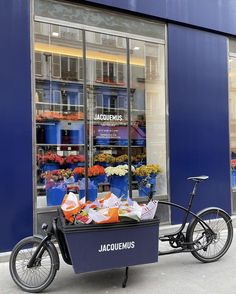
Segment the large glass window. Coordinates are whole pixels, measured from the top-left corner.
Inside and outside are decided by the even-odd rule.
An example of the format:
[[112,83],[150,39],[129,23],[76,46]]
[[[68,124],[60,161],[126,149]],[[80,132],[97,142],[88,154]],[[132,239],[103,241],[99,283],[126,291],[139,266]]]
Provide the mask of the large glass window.
[[[143,202],[151,191],[155,197],[167,197],[166,110],[165,75],[165,33],[163,24],[139,20],[133,17],[126,17],[101,10],[97,11],[96,31],[87,20],[92,18],[96,10],[78,6],[69,12],[73,15],[71,22],[63,22],[64,13],[70,5],[45,0],[36,2],[36,19],[34,29],[35,98],[34,102],[36,134],[36,159],[37,163],[36,178],[37,182],[36,199],[36,208],[38,212],[51,211],[60,203],[65,193],[73,190],[81,199],[85,194],[90,201],[110,191],[120,197],[130,196]],[[50,5],[57,9],[50,12],[51,20],[47,14]],[[74,21],[79,12],[81,16],[81,24]],[[105,31],[104,27],[104,19],[109,19],[109,25]],[[144,176],[148,182],[147,186],[140,185]],[[141,24],[139,33],[135,34],[137,23]],[[122,27],[118,24],[122,18]]]
[[[84,143],[84,113],[83,90],[83,81],[79,75],[79,67],[83,65],[78,61],[83,58],[82,49],[82,43],[79,36],[83,33],[79,30],[49,24],[36,22],[35,27],[35,113],[36,135],[37,184],[37,208],[40,208],[59,205],[64,195],[70,188],[77,192],[79,187],[72,176],[72,172],[75,167],[79,166],[83,167],[85,162]],[[60,34],[65,31],[67,34]]]

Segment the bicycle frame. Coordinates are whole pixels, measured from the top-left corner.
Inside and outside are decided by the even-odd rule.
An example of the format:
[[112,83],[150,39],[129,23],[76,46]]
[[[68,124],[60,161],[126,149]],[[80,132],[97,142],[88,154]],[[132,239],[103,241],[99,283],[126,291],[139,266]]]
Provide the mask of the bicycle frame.
[[[194,197],[196,196],[197,186],[198,185],[200,181],[196,181],[194,184],[193,190],[190,194],[190,197],[187,209],[183,206],[167,201],[161,201],[163,200],[158,201],[160,205],[161,204],[170,206],[175,207],[185,212],[184,218],[182,223],[177,231],[159,237],[159,240],[163,242],[174,242],[178,241],[179,243],[178,245],[176,242],[175,248],[179,248],[180,247],[182,249],[177,249],[165,251],[163,252],[159,252],[159,255],[164,255],[177,253],[184,252],[189,252],[198,251],[203,249],[211,243],[211,240],[209,241],[203,246],[197,248],[193,248],[192,245],[194,245],[198,243],[203,236],[202,236],[194,241],[195,242],[190,242],[180,241],[179,238],[183,236],[183,231],[187,223],[187,222],[189,215],[199,220],[199,222],[203,228],[209,230],[213,237],[215,234],[214,232],[208,224],[195,213],[192,212],[191,209]],[[152,192],[152,185],[150,185],[150,191],[149,200],[152,200],[153,197]],[[147,183],[147,179],[145,179],[145,183]],[[194,249],[189,249],[191,247]],[[171,245],[173,248],[175,247]]]
[[[196,214],[191,211],[189,209],[175,203],[170,202],[166,201],[158,201],[160,205],[161,204],[175,207],[186,212],[185,217],[184,215],[184,220],[180,226],[177,231],[163,235],[159,237],[159,240],[163,242],[171,242],[173,237],[182,234],[183,231],[187,223],[188,216],[190,215],[199,220],[199,222],[202,226],[204,229],[208,229],[211,233],[212,235],[216,234],[214,232],[209,225]],[[159,251],[159,255],[164,255],[177,253],[184,252],[198,251],[209,245],[211,241],[208,242],[202,246],[197,248],[189,249],[190,246],[196,244],[202,237],[201,235],[201,237],[197,239],[193,242],[181,242],[180,246],[175,247],[177,248],[181,247],[181,249],[177,249],[165,251],[163,252]]]

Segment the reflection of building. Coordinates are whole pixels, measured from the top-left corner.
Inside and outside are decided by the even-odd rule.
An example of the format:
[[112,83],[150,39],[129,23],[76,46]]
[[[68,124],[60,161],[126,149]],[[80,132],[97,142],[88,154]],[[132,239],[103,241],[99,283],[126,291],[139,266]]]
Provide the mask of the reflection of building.
[[[0,210],[2,218],[8,220],[3,229],[4,237],[0,245],[0,251],[8,251],[21,238],[34,232],[38,223],[45,221],[45,215],[52,212],[54,208],[38,207],[36,202],[38,193],[35,153],[52,150],[62,157],[71,153],[82,155],[87,150],[90,158],[101,151],[107,154],[122,155],[127,151],[126,141],[120,148],[113,143],[111,148],[108,144],[99,147],[93,135],[93,126],[103,131],[107,127],[114,138],[127,125],[129,105],[131,123],[129,127],[138,139],[146,135],[145,147],[139,140],[140,147],[131,145],[131,155],[138,155],[145,152],[149,163],[158,162],[165,170],[163,178],[158,179],[165,191],[161,196],[179,203],[185,203],[185,193],[187,189],[185,178],[190,175],[207,174],[211,177],[200,192],[199,201],[196,205],[196,210],[209,206],[219,206],[231,213],[235,208],[234,190],[231,189],[230,164],[229,158],[230,144],[235,152],[235,71],[236,49],[234,37],[236,32],[233,12],[236,8],[234,1],[202,1],[197,7],[192,0],[184,2],[181,12],[176,1],[153,1],[151,6],[142,0],[134,0],[130,11],[129,1],[90,1],[95,5],[83,7],[71,2],[41,0],[29,1],[3,1],[5,9],[1,11],[2,27],[1,98],[0,116],[2,125],[0,151],[2,156],[0,173],[1,179],[0,192],[3,196]],[[121,116],[124,121],[116,121],[115,127],[108,121],[102,122],[93,119],[95,114]],[[85,149],[83,124],[86,115],[89,122],[87,126],[89,144]],[[174,223],[179,222],[180,216],[174,212],[166,217]],[[86,85],[84,85],[84,54],[86,50]],[[30,15],[30,5],[35,2],[34,15]],[[31,36],[35,30],[34,44],[31,48]],[[205,17],[206,11],[211,11],[212,18]],[[35,50],[32,62],[36,66],[29,67]],[[115,7],[124,13],[116,13]],[[230,93],[228,101],[228,79]],[[101,8],[101,4],[106,4],[106,8]],[[231,60],[228,67],[228,54]],[[232,118],[229,131],[229,118]],[[130,68],[126,67],[129,60]],[[148,20],[141,16],[146,15]],[[86,93],[85,86],[89,89]],[[32,193],[34,201],[32,205]]]

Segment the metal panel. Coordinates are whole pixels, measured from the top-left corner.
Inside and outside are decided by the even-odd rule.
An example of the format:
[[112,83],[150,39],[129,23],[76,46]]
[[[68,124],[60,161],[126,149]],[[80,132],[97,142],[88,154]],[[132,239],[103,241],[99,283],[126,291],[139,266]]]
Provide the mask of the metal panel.
[[193,25],[236,35],[236,19],[235,15],[236,11],[236,1],[232,0],[180,0],[176,1],[172,0],[149,0],[148,2],[145,0],[121,0],[117,1],[111,0],[91,0],[83,2],[91,2],[114,7],[153,16]]
[[[228,104],[227,46],[227,39],[222,36],[210,33],[182,27],[175,25],[169,25],[168,30],[168,45],[169,89],[169,113],[170,117],[169,121],[170,149],[170,168],[171,200],[186,206],[188,195],[193,184],[184,180],[189,176],[195,176],[205,174],[210,176],[208,181],[200,184],[194,207],[195,211],[208,206],[218,206],[230,212],[231,208],[229,145]],[[176,211],[172,211],[172,222],[177,223],[181,220],[180,216]]]
[[0,178],[0,193],[1,197],[0,212],[2,223],[0,247],[0,251],[9,251],[17,241],[25,236],[32,234],[32,131],[31,108],[31,79],[30,56],[30,1],[9,0],[2,0],[0,3],[0,9],[1,13],[0,24],[1,46],[0,45],[1,65],[1,91],[0,114],[1,122],[0,135],[1,139],[0,150],[1,159]]

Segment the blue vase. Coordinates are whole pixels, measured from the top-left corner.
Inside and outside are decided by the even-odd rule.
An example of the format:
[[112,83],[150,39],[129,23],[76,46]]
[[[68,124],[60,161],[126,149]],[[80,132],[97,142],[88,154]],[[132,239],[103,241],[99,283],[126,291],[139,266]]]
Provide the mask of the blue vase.
[[232,188],[236,188],[236,170],[232,170]]
[[71,168],[69,169],[73,170],[77,167],[84,167],[84,162],[79,162],[75,163],[68,163],[66,164],[68,168]]
[[47,206],[54,206],[61,205],[61,204],[66,193],[67,192],[66,187],[67,186],[60,184],[62,185],[60,185],[53,187],[50,188],[46,190]]
[[[148,197],[150,194],[151,190],[151,188],[153,193],[155,192],[157,187],[156,186],[156,176],[155,174],[151,174],[148,179],[147,181],[147,185],[140,185],[139,188],[139,197]],[[136,176],[136,181],[140,184],[142,180],[143,180],[148,177],[144,176]]]
[[97,165],[101,166],[105,168],[109,166],[110,165],[106,162],[101,162],[97,161],[96,163],[95,161],[95,165]]
[[156,179],[157,175],[155,174],[151,174],[150,177],[150,184],[152,184],[152,191],[155,192],[156,192],[157,188],[157,184],[156,181],[157,183]]
[[[86,201],[87,200],[88,200],[92,202],[95,201],[96,197],[97,198],[98,189],[96,188],[91,188],[93,189],[88,189],[88,193]],[[81,200],[84,196],[85,198],[85,191],[84,189],[80,189],[79,192],[79,197]]]
[[60,167],[61,166],[57,163],[45,163],[41,165],[41,168],[42,172],[50,171],[59,169]]
[[128,194],[128,175],[122,176],[118,176],[114,175],[110,177],[110,191],[118,197],[127,198]]
[[82,175],[74,174],[74,181],[77,182],[83,178],[83,176]]
[[100,183],[104,183],[106,180],[106,179],[105,175],[100,175],[92,177],[91,176],[91,181],[95,182],[93,183],[97,185]]

